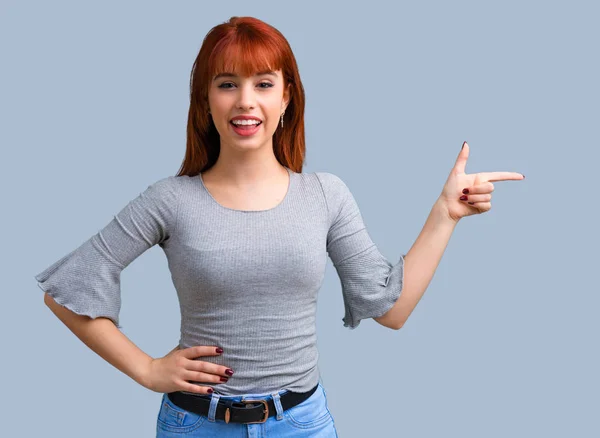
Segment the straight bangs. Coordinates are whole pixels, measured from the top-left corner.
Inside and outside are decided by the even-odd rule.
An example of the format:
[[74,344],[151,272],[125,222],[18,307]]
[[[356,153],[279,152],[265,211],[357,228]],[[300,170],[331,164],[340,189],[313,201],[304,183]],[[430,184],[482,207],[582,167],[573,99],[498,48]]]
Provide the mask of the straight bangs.
[[244,34],[232,34],[220,40],[215,47],[209,58],[208,65],[208,73],[211,81],[216,75],[223,73],[231,73],[236,75],[249,77],[261,73],[271,71],[281,70],[284,64],[283,59],[283,51],[279,49],[279,44],[275,41],[268,39],[263,35],[259,35],[248,32]]

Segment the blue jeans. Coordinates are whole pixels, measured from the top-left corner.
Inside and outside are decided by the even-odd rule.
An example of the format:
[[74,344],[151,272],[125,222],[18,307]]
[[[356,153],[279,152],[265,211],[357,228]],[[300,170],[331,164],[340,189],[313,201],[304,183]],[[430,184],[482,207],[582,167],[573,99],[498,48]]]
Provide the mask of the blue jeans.
[[[212,408],[205,417],[183,409],[172,403],[165,393],[163,396],[157,420],[157,438],[194,437],[218,437],[225,438],[234,437],[239,438],[288,437],[292,438],[299,437],[338,438],[334,422],[327,405],[326,392],[319,381],[317,390],[307,399],[301,403],[283,412],[279,398],[288,391],[284,390],[270,394],[247,394],[239,396],[225,396],[215,393],[211,395]],[[238,423],[228,423],[214,418],[214,409],[219,399],[234,401],[240,401],[244,399],[273,399],[276,407],[277,415],[269,417],[265,423],[246,424]]]

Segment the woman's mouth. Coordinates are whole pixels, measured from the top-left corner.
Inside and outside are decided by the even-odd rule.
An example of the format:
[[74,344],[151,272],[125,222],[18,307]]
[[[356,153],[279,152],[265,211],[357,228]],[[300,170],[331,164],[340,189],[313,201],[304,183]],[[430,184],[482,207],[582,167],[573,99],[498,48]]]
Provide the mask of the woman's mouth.
[[230,121],[230,125],[231,125],[235,133],[241,136],[247,136],[254,135],[259,129],[260,125],[262,125],[262,122],[255,120],[247,120],[241,121],[237,120],[235,121]]

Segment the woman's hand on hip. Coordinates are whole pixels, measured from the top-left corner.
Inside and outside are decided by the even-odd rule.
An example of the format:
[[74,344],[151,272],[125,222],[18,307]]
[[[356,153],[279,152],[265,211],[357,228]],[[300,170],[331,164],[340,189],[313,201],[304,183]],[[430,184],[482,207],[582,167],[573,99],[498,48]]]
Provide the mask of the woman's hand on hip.
[[209,394],[214,391],[209,386],[200,386],[191,382],[214,384],[225,383],[234,371],[222,365],[193,359],[202,356],[219,356],[223,351],[214,346],[195,346],[180,350],[178,346],[162,358],[153,359],[146,370],[143,386],[156,392],[163,393],[178,391],[183,391],[201,394]]

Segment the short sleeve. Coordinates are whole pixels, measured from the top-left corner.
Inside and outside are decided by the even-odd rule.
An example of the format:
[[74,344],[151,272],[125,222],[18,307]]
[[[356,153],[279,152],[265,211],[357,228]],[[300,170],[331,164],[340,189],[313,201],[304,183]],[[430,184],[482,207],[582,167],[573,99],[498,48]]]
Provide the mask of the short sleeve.
[[120,272],[145,251],[156,244],[163,245],[169,238],[175,226],[177,210],[177,193],[175,181],[176,177],[170,176],[152,184],[124,207],[106,226],[78,247],[55,262],[35,276],[39,287],[53,297],[56,302],[76,313],[94,318],[107,316],[119,329],[119,314],[121,305]]
[[345,314],[343,318],[344,326],[353,329],[357,327],[362,319],[381,316],[391,309],[399,297],[403,286],[404,276],[404,254],[396,264],[391,264],[380,252],[371,239],[365,226],[358,205],[346,184],[334,174],[322,172],[316,172],[322,186],[328,209],[329,230],[327,236],[327,252],[340,278],[345,309]]

